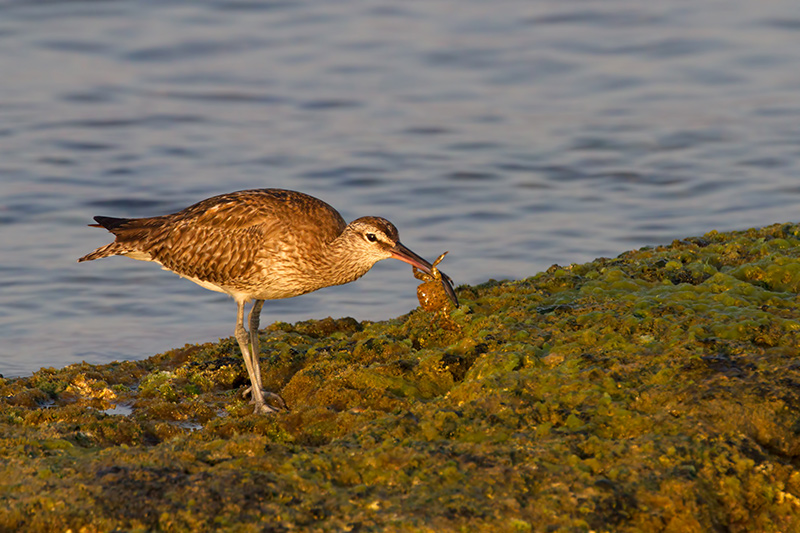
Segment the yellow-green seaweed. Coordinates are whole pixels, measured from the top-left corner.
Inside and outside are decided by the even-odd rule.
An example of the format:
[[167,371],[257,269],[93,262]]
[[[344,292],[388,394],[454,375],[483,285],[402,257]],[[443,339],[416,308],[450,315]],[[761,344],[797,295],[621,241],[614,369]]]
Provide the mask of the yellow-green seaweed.
[[262,331],[264,387],[281,393],[292,410],[269,416],[255,415],[241,392],[248,379],[234,341],[185,346],[144,360],[40,370],[30,377],[0,381],[0,531],[462,531],[783,532],[800,530],[800,300],[800,226],[785,224],[739,232],[708,234],[580,265],[556,266],[527,279],[490,282],[457,290],[463,307],[450,313],[450,324],[420,308],[393,321],[360,323],[350,318],[274,324]]

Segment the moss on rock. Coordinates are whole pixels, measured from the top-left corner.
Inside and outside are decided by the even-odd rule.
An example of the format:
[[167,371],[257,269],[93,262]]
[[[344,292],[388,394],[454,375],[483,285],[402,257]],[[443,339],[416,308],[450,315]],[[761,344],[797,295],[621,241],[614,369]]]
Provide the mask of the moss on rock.
[[370,323],[345,319],[273,324],[261,333],[264,387],[281,393],[292,411],[257,417],[239,391],[246,386],[246,371],[234,341],[184,347],[142,361],[43,369],[28,378],[0,379],[0,530],[145,531],[267,530],[416,531],[789,531],[800,529],[800,366],[797,355],[800,330],[800,226],[785,224],[740,232],[708,234],[581,265],[556,266],[523,281],[495,281],[458,289],[462,305],[446,321],[421,309],[391,321]]

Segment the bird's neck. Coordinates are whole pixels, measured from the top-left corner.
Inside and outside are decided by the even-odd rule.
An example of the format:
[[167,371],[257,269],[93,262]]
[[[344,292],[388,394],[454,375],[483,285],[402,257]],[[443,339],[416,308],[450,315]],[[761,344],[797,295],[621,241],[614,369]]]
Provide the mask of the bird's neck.
[[368,272],[373,265],[375,261],[354,253],[350,240],[353,237],[345,232],[330,243],[317,259],[315,275],[320,279],[327,280],[327,285],[338,285],[351,282],[361,277]]

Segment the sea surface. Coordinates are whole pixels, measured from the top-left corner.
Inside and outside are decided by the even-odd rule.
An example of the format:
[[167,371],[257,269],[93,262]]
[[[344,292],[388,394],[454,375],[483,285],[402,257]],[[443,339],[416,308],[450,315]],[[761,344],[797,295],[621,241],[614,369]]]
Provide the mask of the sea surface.
[[[189,343],[212,341],[233,334],[236,307],[225,295],[208,291],[151,264],[118,257],[78,264],[75,259],[112,240],[104,230],[87,227],[94,215],[136,217],[170,213],[215,194],[248,188],[276,187],[300,190],[325,199],[349,220],[365,215],[382,215],[397,224],[404,244],[430,260],[449,249],[442,267],[458,284],[529,277],[551,265],[577,263],[716,230],[741,229],[800,219],[800,11],[796,0],[661,1],[467,0],[385,1],[0,1],[0,374],[10,377],[74,363],[137,359]],[[261,324],[348,315],[361,320],[388,319],[416,308],[415,281],[407,264],[384,260],[358,282],[291,299],[266,303]]]

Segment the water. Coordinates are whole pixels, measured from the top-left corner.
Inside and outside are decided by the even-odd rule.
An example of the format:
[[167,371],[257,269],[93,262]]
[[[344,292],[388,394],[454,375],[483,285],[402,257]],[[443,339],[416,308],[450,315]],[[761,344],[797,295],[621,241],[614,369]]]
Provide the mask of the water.
[[[429,260],[450,249],[443,267],[459,284],[530,276],[554,263],[570,264],[693,235],[795,220],[800,194],[800,15],[795,0],[691,2],[478,0],[409,2],[211,1],[0,2],[0,374],[25,375],[43,366],[140,358],[174,347],[232,335],[235,303],[148,264],[119,257],[78,265],[75,259],[111,240],[105,231],[86,227],[93,215],[148,216],[172,212],[213,194],[254,187],[284,187],[312,193],[338,208],[347,220],[369,214],[385,216],[399,226],[404,243]],[[416,307],[415,283],[406,264],[385,260],[356,283],[266,305],[262,323],[340,316],[377,320],[400,315]]]

